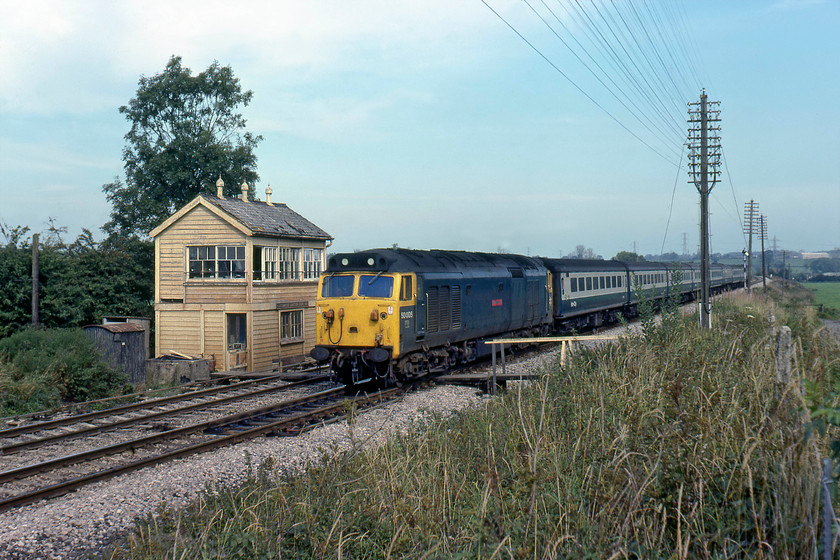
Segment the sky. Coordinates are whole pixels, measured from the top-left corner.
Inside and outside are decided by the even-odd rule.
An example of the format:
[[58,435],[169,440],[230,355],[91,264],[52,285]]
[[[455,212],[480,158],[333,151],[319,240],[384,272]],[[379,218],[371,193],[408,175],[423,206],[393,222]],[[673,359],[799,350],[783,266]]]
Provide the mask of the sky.
[[[123,176],[122,152],[129,124],[117,110],[135,95],[140,77],[160,73],[173,54],[196,74],[215,61],[232,67],[243,88],[254,92],[252,103],[243,109],[248,131],[264,137],[258,148],[258,197],[270,183],[274,202],[283,202],[335,237],[330,251],[349,251],[388,246],[509,252],[561,257],[583,244],[608,259],[619,251],[695,253],[699,242],[699,196],[685,169],[686,102],[697,102],[704,87],[710,100],[720,101],[722,173],[710,196],[712,253],[740,251],[746,246],[740,218],[745,202],[754,198],[768,222],[768,248],[818,251],[840,246],[840,0],[757,0],[686,2],[679,0],[578,0],[593,13],[616,6],[628,17],[646,12],[655,25],[628,27],[627,42],[611,41],[615,58],[595,50],[596,32],[567,0],[469,0],[239,1],[192,1],[0,0],[0,223],[45,232],[51,220],[72,239],[87,227],[98,239],[111,211],[101,186]],[[632,57],[630,38],[660,46],[646,63],[675,73],[645,72],[644,60]],[[631,88],[645,78],[661,103],[646,104]]]

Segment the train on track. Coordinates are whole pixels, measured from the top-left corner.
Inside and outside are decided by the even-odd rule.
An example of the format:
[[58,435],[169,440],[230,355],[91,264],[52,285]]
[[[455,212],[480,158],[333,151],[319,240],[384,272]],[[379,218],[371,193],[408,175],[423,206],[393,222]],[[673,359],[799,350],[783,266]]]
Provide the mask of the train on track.
[[[324,273],[319,278],[316,321],[317,339],[310,356],[321,364],[329,364],[334,375],[348,387],[370,381],[385,385],[406,381],[476,360],[492,350],[482,341],[499,337],[533,337],[599,326],[637,315],[640,297],[657,302],[678,290],[680,302],[694,299],[700,288],[700,266],[693,263],[622,262],[613,260],[557,259],[504,254],[433,250],[429,251],[392,248],[331,255]],[[711,265],[711,293],[716,293],[743,285],[743,269],[734,266]]]

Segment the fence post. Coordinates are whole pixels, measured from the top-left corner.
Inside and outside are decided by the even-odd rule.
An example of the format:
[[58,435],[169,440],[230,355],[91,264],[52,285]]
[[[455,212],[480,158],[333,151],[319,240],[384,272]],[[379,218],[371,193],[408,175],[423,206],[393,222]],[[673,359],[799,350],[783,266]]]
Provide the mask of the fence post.
[[492,352],[492,377],[489,384],[488,391],[491,395],[495,395],[496,379],[496,344],[491,344]]
[[822,533],[823,547],[823,560],[831,560],[833,557],[833,544],[832,531],[834,524],[834,515],[831,498],[830,489],[830,485],[832,482],[832,467],[830,458],[823,458],[822,484],[823,506],[823,529]]
[[790,382],[791,366],[791,331],[789,327],[785,325],[780,328],[778,333],[776,347],[776,383],[780,385],[786,385]]

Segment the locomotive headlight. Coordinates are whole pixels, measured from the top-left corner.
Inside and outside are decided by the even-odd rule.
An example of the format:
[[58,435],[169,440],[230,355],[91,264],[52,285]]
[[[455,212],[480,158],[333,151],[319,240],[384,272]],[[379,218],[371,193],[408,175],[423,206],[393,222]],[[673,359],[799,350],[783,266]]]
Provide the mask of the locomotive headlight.
[[316,313],[319,314],[321,313],[321,306],[317,306],[316,309]]
[[369,266],[373,266],[375,263],[375,259],[371,257],[367,259],[367,263]]
[[387,309],[387,313],[388,315],[392,315],[393,313],[393,306],[388,306]]

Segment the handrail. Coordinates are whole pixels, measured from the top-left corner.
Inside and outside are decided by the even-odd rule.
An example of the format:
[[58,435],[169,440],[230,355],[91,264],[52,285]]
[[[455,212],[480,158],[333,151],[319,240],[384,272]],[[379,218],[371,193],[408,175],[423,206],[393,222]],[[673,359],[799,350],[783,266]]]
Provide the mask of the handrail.
[[505,344],[528,344],[551,343],[556,342],[560,343],[561,357],[561,365],[565,365],[567,360],[567,352],[571,352],[571,343],[592,340],[615,340],[620,337],[616,335],[577,335],[573,336],[558,336],[518,338],[504,338],[488,340],[484,341],[484,343],[492,346],[492,367],[487,380],[489,392],[495,396],[496,382],[496,345],[501,345],[501,362],[503,376],[505,373]]

